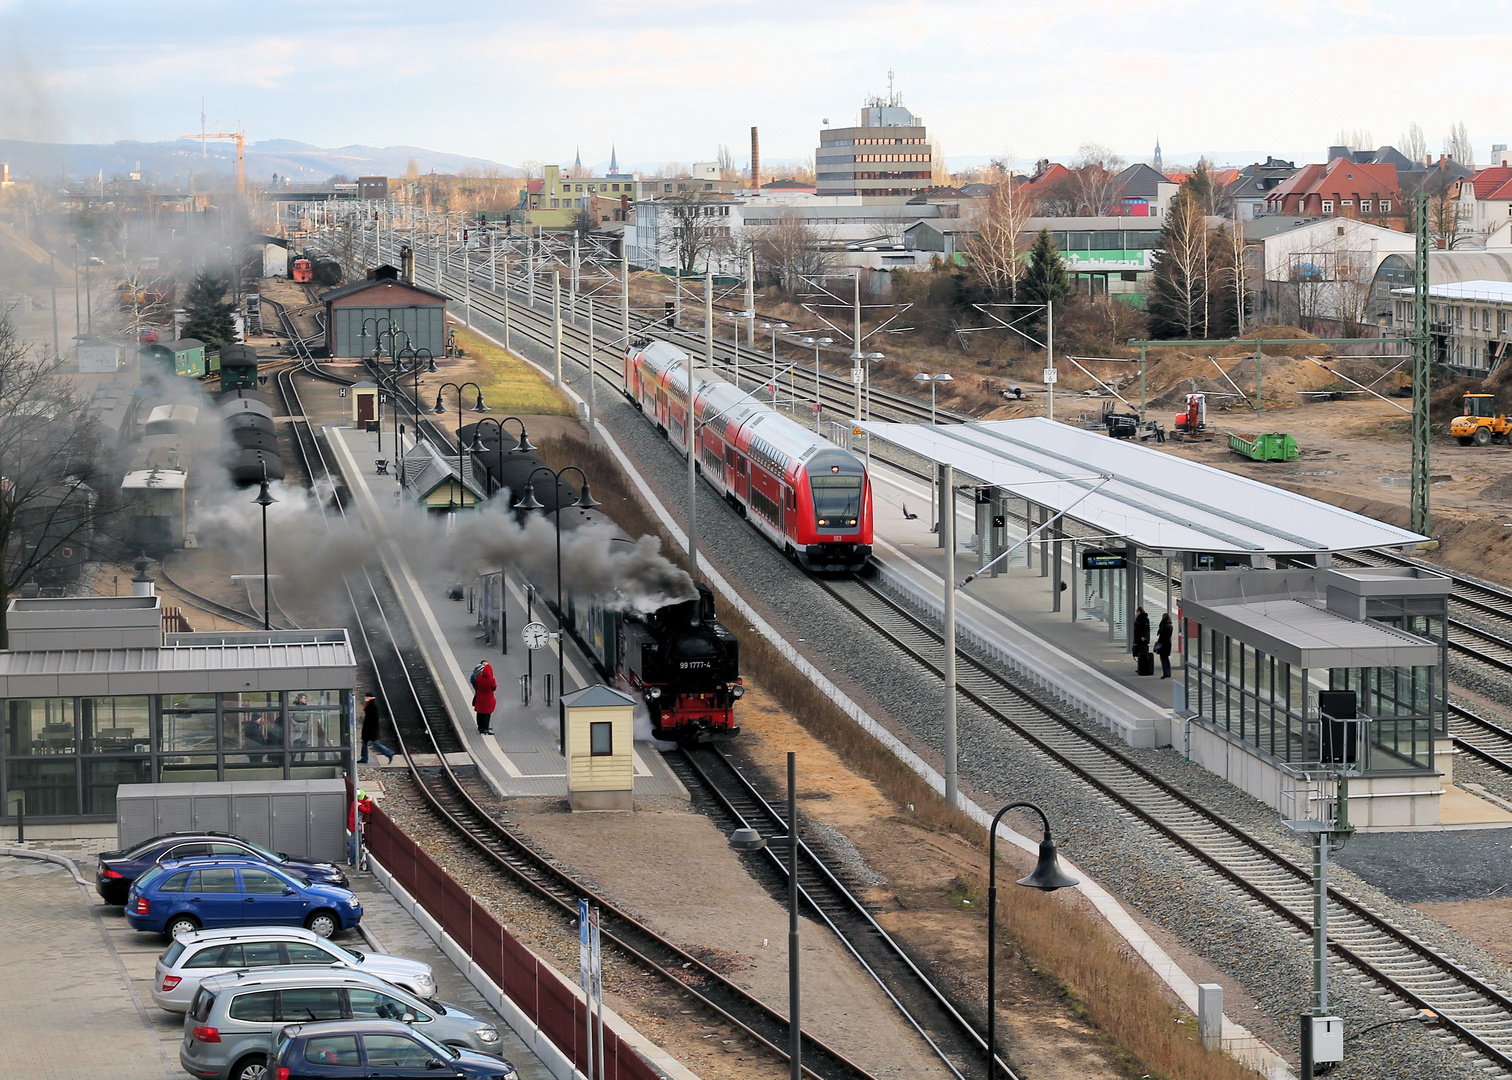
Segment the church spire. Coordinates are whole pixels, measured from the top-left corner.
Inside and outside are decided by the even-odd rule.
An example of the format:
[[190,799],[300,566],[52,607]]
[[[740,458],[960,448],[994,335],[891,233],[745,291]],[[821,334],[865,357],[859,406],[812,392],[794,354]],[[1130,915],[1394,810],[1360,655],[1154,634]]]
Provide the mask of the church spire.
[[1163,174],[1163,157],[1158,135],[1157,133],[1156,143],[1154,151],[1153,164],[1155,171]]
[[581,176],[583,167],[581,160],[580,146],[576,152],[575,160],[573,168],[575,176]]
[[619,171],[617,160],[617,149],[612,142],[611,151],[611,161],[609,165],[609,174],[613,175],[617,175]]

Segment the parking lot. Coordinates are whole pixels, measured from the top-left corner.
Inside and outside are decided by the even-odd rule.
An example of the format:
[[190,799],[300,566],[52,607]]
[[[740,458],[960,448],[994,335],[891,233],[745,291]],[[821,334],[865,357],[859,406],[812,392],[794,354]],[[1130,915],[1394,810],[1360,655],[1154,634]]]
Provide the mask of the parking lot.
[[[186,1076],[177,1059],[184,1026],[181,1016],[158,1009],[149,997],[155,962],[166,946],[161,936],[133,931],[117,907],[103,905],[93,888],[93,861],[70,850],[86,883],[81,886],[63,865],[26,858],[0,857],[0,908],[7,912],[8,933],[0,937],[0,969],[6,976],[0,987],[0,1044],[6,1048],[1,1073],[40,1080],[103,1076],[119,1080],[180,1080]],[[550,1075],[424,932],[369,875],[360,875],[351,883],[363,902],[365,936],[349,932],[338,939],[346,946],[410,957],[431,964],[438,982],[438,997],[496,1023],[503,1038],[502,1054],[516,1066],[523,1080],[549,1080]]]

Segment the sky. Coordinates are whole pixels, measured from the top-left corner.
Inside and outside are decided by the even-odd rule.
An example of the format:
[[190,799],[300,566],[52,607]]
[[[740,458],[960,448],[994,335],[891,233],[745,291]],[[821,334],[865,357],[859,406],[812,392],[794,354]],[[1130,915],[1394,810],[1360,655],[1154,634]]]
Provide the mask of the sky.
[[200,131],[201,89],[211,127],[244,125],[249,140],[294,139],[322,146],[407,144],[519,165],[524,162],[605,162],[614,143],[624,164],[711,160],[723,143],[745,164],[751,125],[759,126],[765,161],[811,157],[821,123],[852,124],[867,95],[886,93],[890,68],[903,101],[924,120],[951,162],[1072,157],[1082,143],[1100,143],[1131,160],[1148,159],[1158,136],[1169,161],[1205,154],[1240,165],[1266,154],[1317,161],[1340,129],[1363,129],[1385,144],[1417,121],[1435,154],[1451,124],[1465,122],[1483,164],[1493,143],[1512,143],[1512,116],[1504,107],[1505,56],[1512,55],[1512,0],[1163,0],[768,0],[742,4],[693,0],[469,3],[462,0],[267,0],[253,5],[197,1],[0,0],[0,137],[56,142],[158,141]]

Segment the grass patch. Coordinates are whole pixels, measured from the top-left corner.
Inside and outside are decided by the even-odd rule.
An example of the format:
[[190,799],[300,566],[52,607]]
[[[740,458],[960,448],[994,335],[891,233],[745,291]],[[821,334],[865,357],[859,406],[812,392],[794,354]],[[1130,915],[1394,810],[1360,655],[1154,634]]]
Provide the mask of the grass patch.
[[[1063,997],[1116,1045],[1120,1053],[1140,1063],[1140,1071],[1170,1080],[1256,1080],[1257,1074],[1224,1054],[1206,1050],[1198,1038],[1195,1021],[1168,1004],[1167,989],[1145,963],[1099,921],[1046,894],[1015,886],[1009,873],[1007,886],[999,888],[1000,956],[1021,952],[1053,993]],[[952,807],[907,764],[864,731],[749,624],[725,607],[722,621],[740,641],[743,672],[757,682],[807,730],[833,747],[850,768],[875,784],[902,814],[926,827],[954,833],[986,851],[987,831],[964,813]],[[674,544],[607,449],[559,436],[541,443],[540,455],[556,469],[572,463],[583,469],[604,509],[629,535],[658,535],[669,558],[686,569],[686,552]],[[947,890],[953,907],[985,917],[986,873],[976,878],[957,878]]]
[[491,411],[525,415],[552,415],[577,416],[577,410],[565,393],[559,391],[536,370],[524,361],[467,329],[458,326],[457,337],[467,355],[478,359],[480,368],[489,371],[486,376],[480,373],[478,380]]

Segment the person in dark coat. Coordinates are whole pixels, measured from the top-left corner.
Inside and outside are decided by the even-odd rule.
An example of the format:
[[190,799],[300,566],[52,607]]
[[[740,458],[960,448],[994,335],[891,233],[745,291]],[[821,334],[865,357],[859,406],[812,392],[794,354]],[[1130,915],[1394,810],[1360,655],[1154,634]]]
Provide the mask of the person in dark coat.
[[1149,651],[1151,636],[1150,620],[1147,614],[1141,606],[1136,609],[1136,614],[1133,626],[1133,650],[1135,655],[1139,656]]
[[473,673],[471,681],[474,689],[473,707],[475,711],[478,731],[481,734],[491,734],[491,716],[496,706],[495,692],[497,687],[495,676],[491,664],[482,660]]
[[1164,613],[1158,627],[1154,652],[1160,657],[1162,672],[1161,679],[1169,679],[1171,675],[1171,663],[1170,658],[1172,649],[1173,627],[1172,621],[1169,613]]
[[379,741],[379,707],[374,694],[368,693],[365,698],[361,735],[362,743],[362,752],[358,763],[369,763],[369,745],[373,746],[377,751],[385,755],[391,763],[395,755],[393,750]]

